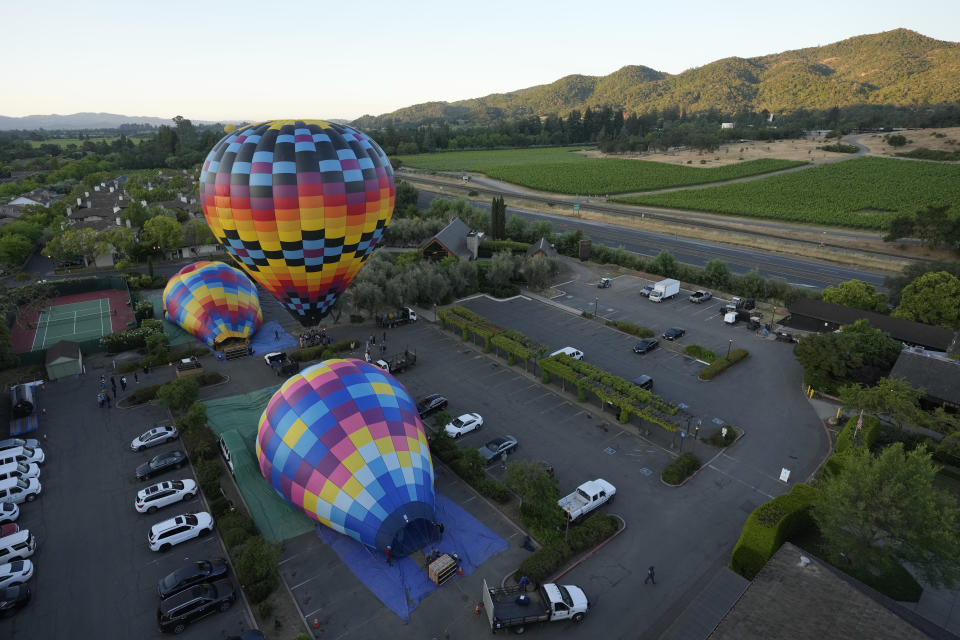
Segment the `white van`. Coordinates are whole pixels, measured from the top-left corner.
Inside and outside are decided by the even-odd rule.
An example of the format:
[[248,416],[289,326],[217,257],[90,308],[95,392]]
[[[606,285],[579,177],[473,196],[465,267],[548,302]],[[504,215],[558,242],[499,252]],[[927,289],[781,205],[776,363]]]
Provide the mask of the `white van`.
[[564,347],[550,354],[550,356],[554,356],[564,354],[574,359],[578,360],[582,360],[584,355],[582,351],[578,349],[571,347]]
[[15,561],[19,559],[26,559],[33,555],[36,549],[36,540],[29,530],[25,529],[13,534],[0,538],[0,564],[4,564]]
[[41,492],[41,484],[37,478],[11,478],[11,479],[0,481],[0,502],[12,502],[18,504],[25,502],[23,501],[32,502]]
[[0,466],[0,481],[7,480],[14,478],[39,478],[39,467],[34,463],[28,464],[15,462]]
[[43,451],[40,447],[35,448],[25,447],[17,447],[0,452],[0,465],[9,464],[15,462],[42,464],[45,460],[45,455]]

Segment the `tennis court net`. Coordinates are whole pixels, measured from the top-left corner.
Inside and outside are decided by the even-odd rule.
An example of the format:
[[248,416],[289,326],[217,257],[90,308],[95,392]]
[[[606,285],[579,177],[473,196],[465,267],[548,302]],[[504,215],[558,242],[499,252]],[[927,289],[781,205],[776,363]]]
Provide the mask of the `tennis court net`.
[[38,321],[38,326],[46,325],[51,326],[78,325],[85,322],[98,325],[102,323],[110,325],[110,312],[103,313],[85,314],[75,314],[59,315],[55,317],[51,317],[47,315],[42,315]]

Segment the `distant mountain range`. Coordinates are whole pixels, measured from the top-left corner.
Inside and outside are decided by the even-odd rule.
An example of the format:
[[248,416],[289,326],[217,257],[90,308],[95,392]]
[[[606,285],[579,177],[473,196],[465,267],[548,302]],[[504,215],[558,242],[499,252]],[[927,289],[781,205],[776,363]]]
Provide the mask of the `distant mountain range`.
[[[130,116],[108,113],[83,112],[67,115],[52,114],[46,115],[32,115],[20,117],[0,116],[0,130],[33,130],[42,128],[48,130],[105,129],[118,127],[125,124],[147,124],[155,126],[166,125],[172,126],[173,122],[172,118],[163,118],[144,116]],[[191,120],[195,124],[215,124],[211,121],[203,121]]]
[[409,124],[435,121],[483,123],[502,118],[514,118],[555,114],[565,116],[572,110],[606,105],[623,109],[628,113],[677,108],[692,113],[716,109],[727,115],[743,110],[785,113],[802,109],[826,109],[862,104],[924,105],[960,102],[960,43],[939,41],[904,28],[891,31],[854,37],[828,45],[751,58],[726,58],[674,75],[641,66],[626,66],[607,76],[568,75],[550,84],[456,102],[433,102],[414,105],[380,116],[363,116],[353,123],[362,128],[376,128],[391,124]]

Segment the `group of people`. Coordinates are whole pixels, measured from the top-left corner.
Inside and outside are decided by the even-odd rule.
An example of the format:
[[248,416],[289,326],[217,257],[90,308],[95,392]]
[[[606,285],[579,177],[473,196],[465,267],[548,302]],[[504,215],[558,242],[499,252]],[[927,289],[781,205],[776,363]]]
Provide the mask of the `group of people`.
[[[371,348],[373,348],[375,354],[376,344],[376,334],[371,334],[365,345],[365,358],[366,362],[372,362],[371,352]],[[386,350],[386,340],[387,334],[384,330],[380,347],[381,356],[385,356]]]
[[[114,376],[110,376],[110,382],[113,398],[107,391],[106,377],[101,375],[99,381],[99,390],[97,396],[98,408],[104,408],[102,407],[112,408],[113,402],[117,401],[117,381]],[[119,377],[121,392],[125,391],[127,386],[127,380],[126,376]],[[138,382],[138,375],[134,373],[135,380]]]
[[[323,327],[318,330],[314,329],[300,334],[299,339],[299,344],[300,348],[304,348],[310,346],[328,345],[332,343],[332,339],[327,335],[326,328]],[[279,332],[275,332],[278,340],[279,340]]]

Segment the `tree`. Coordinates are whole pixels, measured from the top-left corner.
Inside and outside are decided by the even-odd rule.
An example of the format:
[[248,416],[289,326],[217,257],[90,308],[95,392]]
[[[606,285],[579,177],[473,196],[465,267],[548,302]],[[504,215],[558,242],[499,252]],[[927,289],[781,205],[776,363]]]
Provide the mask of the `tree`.
[[898,214],[891,220],[886,235],[882,238],[886,242],[892,242],[904,238],[913,237],[915,230],[915,218],[909,214]]
[[67,263],[79,258],[83,259],[85,266],[89,266],[90,262],[109,250],[109,244],[102,235],[90,227],[81,229],[68,229],[50,240],[44,248],[44,254],[58,262]]
[[845,409],[865,412],[872,415],[890,417],[901,430],[904,424],[921,425],[926,424],[926,415],[920,407],[920,399],[925,395],[923,388],[915,389],[905,380],[898,378],[881,378],[874,387],[865,387],[859,384],[846,386],[840,389],[838,395]]
[[669,278],[676,275],[678,266],[675,257],[668,251],[662,250],[650,264],[650,268],[653,272]]
[[923,445],[909,453],[904,453],[902,442],[887,447],[876,459],[867,448],[856,447],[843,455],[843,461],[835,473],[824,474],[818,483],[819,497],[811,512],[826,543],[821,547],[832,562],[842,565],[848,563],[862,570],[875,573],[905,563],[921,575],[924,581],[935,587],[952,587],[960,578],[960,531],[957,506],[952,497],[936,489],[934,483],[938,469]]
[[708,286],[718,289],[727,289],[730,283],[731,273],[726,263],[719,259],[712,259],[704,266],[704,276]]
[[897,148],[905,146],[909,142],[905,136],[898,134],[893,134],[885,137],[887,144],[893,147]]
[[418,190],[409,183],[404,181],[397,181],[396,186],[396,193],[394,210],[395,214],[404,215],[411,206],[416,207],[418,200]]
[[15,233],[11,233],[0,237],[0,263],[10,268],[20,267],[29,257],[33,250],[33,243],[25,236]]
[[513,255],[510,251],[500,251],[492,256],[489,269],[486,274],[487,282],[493,287],[499,289],[509,285],[510,281],[516,277],[519,263],[519,259]]
[[887,311],[887,301],[885,295],[875,292],[875,287],[865,282],[858,280],[851,280],[839,283],[837,287],[827,286],[822,293],[823,300],[827,302],[881,313]]
[[352,307],[359,310],[367,311],[370,318],[374,318],[382,303],[381,291],[378,286],[370,282],[362,281],[358,282],[354,281],[347,289],[347,297]]
[[944,271],[924,274],[912,282],[903,289],[900,303],[891,315],[900,318],[953,329],[960,328],[960,279]]
[[158,216],[148,220],[144,223],[141,235],[141,243],[150,246],[156,251],[166,253],[178,249],[183,246],[184,232],[182,227],[175,219],[164,216]]
[[562,512],[556,507],[558,497],[558,493],[556,480],[547,473],[542,464],[525,461],[519,461],[508,464],[504,477],[504,482],[521,497],[521,510],[537,519],[552,520],[560,521]]
[[842,385],[853,382],[872,384],[889,372],[901,351],[901,344],[881,331],[870,327],[867,321],[860,320],[839,332],[805,337],[794,349],[794,353],[804,369],[804,383],[827,393],[835,392]]
[[190,407],[195,402],[199,392],[199,383],[195,377],[186,377],[173,380],[162,385],[157,392],[156,398],[159,403],[175,411],[183,411]]
[[184,246],[195,246],[216,244],[216,240],[213,234],[205,220],[195,218],[187,221],[183,226]]
[[491,205],[491,221],[490,226],[493,239],[498,240],[506,239],[506,208],[503,196],[497,196],[493,198]]
[[136,234],[131,228],[121,227],[115,227],[102,232],[102,236],[114,249],[119,254],[125,258],[131,258],[136,244]]
[[928,206],[918,211],[915,218],[914,225],[915,234],[924,246],[937,248],[944,244],[950,244],[956,222],[949,214],[950,205],[943,206]]
[[553,258],[548,258],[542,255],[536,255],[526,261],[523,267],[523,272],[530,287],[534,289],[542,289],[546,288],[552,277],[559,273],[560,267],[560,262]]

